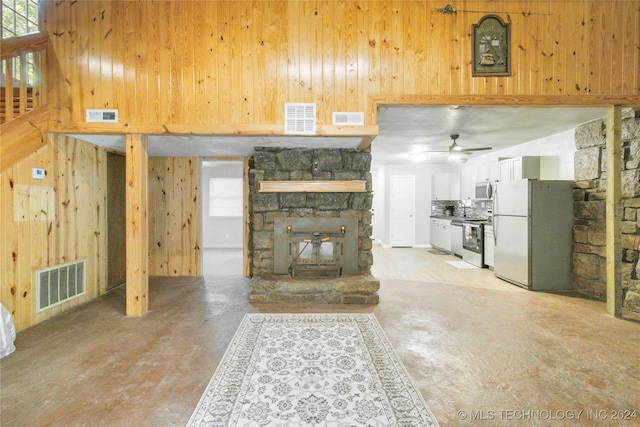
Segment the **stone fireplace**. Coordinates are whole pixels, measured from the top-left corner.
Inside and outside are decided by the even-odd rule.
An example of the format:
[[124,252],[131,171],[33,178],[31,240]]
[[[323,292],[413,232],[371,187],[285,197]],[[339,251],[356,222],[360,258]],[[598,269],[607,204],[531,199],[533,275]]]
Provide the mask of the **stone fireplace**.
[[[371,195],[370,152],[346,149],[306,149],[256,148],[250,178],[250,207],[249,256],[251,263],[250,301],[278,303],[294,302],[378,304],[379,281],[371,276],[370,269],[373,262],[371,251]],[[363,182],[364,187],[357,191],[316,190],[311,184]],[[262,183],[280,183],[294,182],[302,188],[297,190],[264,191]]]

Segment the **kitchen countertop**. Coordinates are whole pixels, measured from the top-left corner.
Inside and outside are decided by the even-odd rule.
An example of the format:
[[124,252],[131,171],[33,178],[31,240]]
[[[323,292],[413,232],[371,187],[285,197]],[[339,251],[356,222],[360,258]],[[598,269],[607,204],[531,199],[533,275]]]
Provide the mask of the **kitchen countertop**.
[[489,219],[481,217],[463,217],[457,216],[437,215],[430,215],[430,218],[444,219],[459,220],[472,220],[476,221],[477,220],[490,221]]

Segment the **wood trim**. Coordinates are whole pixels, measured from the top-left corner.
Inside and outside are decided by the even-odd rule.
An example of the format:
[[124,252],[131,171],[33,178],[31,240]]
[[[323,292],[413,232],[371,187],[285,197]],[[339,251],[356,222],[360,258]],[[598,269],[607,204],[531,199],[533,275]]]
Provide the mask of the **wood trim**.
[[367,137],[363,137],[362,142],[358,145],[357,149],[362,151],[367,150],[370,148],[372,143],[376,136],[371,136]]
[[606,289],[607,313],[616,317],[622,317],[622,280],[621,263],[622,257],[621,234],[621,163],[622,148],[621,135],[621,106],[611,106],[608,110],[606,120],[606,163],[607,171],[606,212],[606,262],[607,280]]
[[18,55],[24,52],[43,50],[47,47],[48,39],[48,32],[41,32],[37,33],[9,38],[0,40],[0,60],[4,60]]
[[[254,125],[197,124],[127,123],[62,123],[51,123],[51,131],[57,133],[123,134],[128,133],[153,134],[198,135],[253,135],[258,136],[265,135],[284,136],[284,126],[279,124],[271,125],[258,124]],[[344,126],[318,125],[314,136],[365,137],[378,136],[378,126]],[[291,135],[285,135],[304,139],[307,136]]]
[[510,106],[519,107],[608,107],[612,105],[640,108],[640,96],[634,95],[623,96],[589,95],[369,95],[365,121],[371,125],[376,124],[377,108],[383,106],[391,107],[395,106],[462,105],[470,105],[480,107]]
[[360,180],[352,181],[261,181],[259,184],[259,192],[366,192],[366,181]]
[[126,249],[127,254],[126,269],[126,315],[131,316],[140,316],[148,310],[148,271],[149,255],[148,242],[149,238],[148,215],[148,142],[146,136],[127,134],[126,139]]
[[251,273],[249,253],[250,218],[249,209],[249,199],[250,195],[249,182],[249,175],[250,171],[249,158],[243,158],[243,273],[244,277],[251,277]]

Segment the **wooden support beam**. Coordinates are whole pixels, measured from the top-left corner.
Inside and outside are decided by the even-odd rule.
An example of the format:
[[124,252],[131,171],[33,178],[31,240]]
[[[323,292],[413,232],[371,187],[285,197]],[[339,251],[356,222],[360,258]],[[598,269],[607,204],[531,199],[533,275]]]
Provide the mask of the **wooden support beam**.
[[606,123],[606,156],[607,178],[606,209],[606,259],[607,281],[606,293],[607,297],[607,313],[616,317],[622,317],[622,295],[621,260],[622,256],[621,237],[621,157],[622,153],[621,132],[621,106],[612,106],[608,108]]
[[126,134],[126,259],[126,314],[132,316],[140,316],[148,310],[148,176],[148,144],[147,137],[139,134]]
[[259,184],[259,192],[366,192],[366,181],[355,180],[353,181],[321,181],[261,181]]

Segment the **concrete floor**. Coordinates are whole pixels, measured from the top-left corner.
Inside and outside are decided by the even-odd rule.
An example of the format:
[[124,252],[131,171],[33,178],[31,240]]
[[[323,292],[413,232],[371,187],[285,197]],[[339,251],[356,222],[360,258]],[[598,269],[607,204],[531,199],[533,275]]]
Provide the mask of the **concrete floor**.
[[628,421],[611,420],[615,416],[633,416],[633,410],[640,410],[640,322],[609,318],[604,304],[573,293],[554,294],[528,292],[495,278],[487,269],[458,269],[443,262],[454,257],[429,254],[426,249],[387,249],[376,246],[374,273],[381,281],[379,306],[281,306],[248,304],[248,281],[234,271],[241,263],[212,264],[223,254],[211,252],[205,278],[152,278],[150,286],[150,312],[138,319],[124,316],[125,290],[123,286],[85,305],[20,332],[16,341],[17,352],[1,360],[1,426],[65,426],[88,425],[127,426],[181,426],[187,422],[245,312],[374,312],[430,408],[442,426],[549,425],[640,426],[640,414]]

